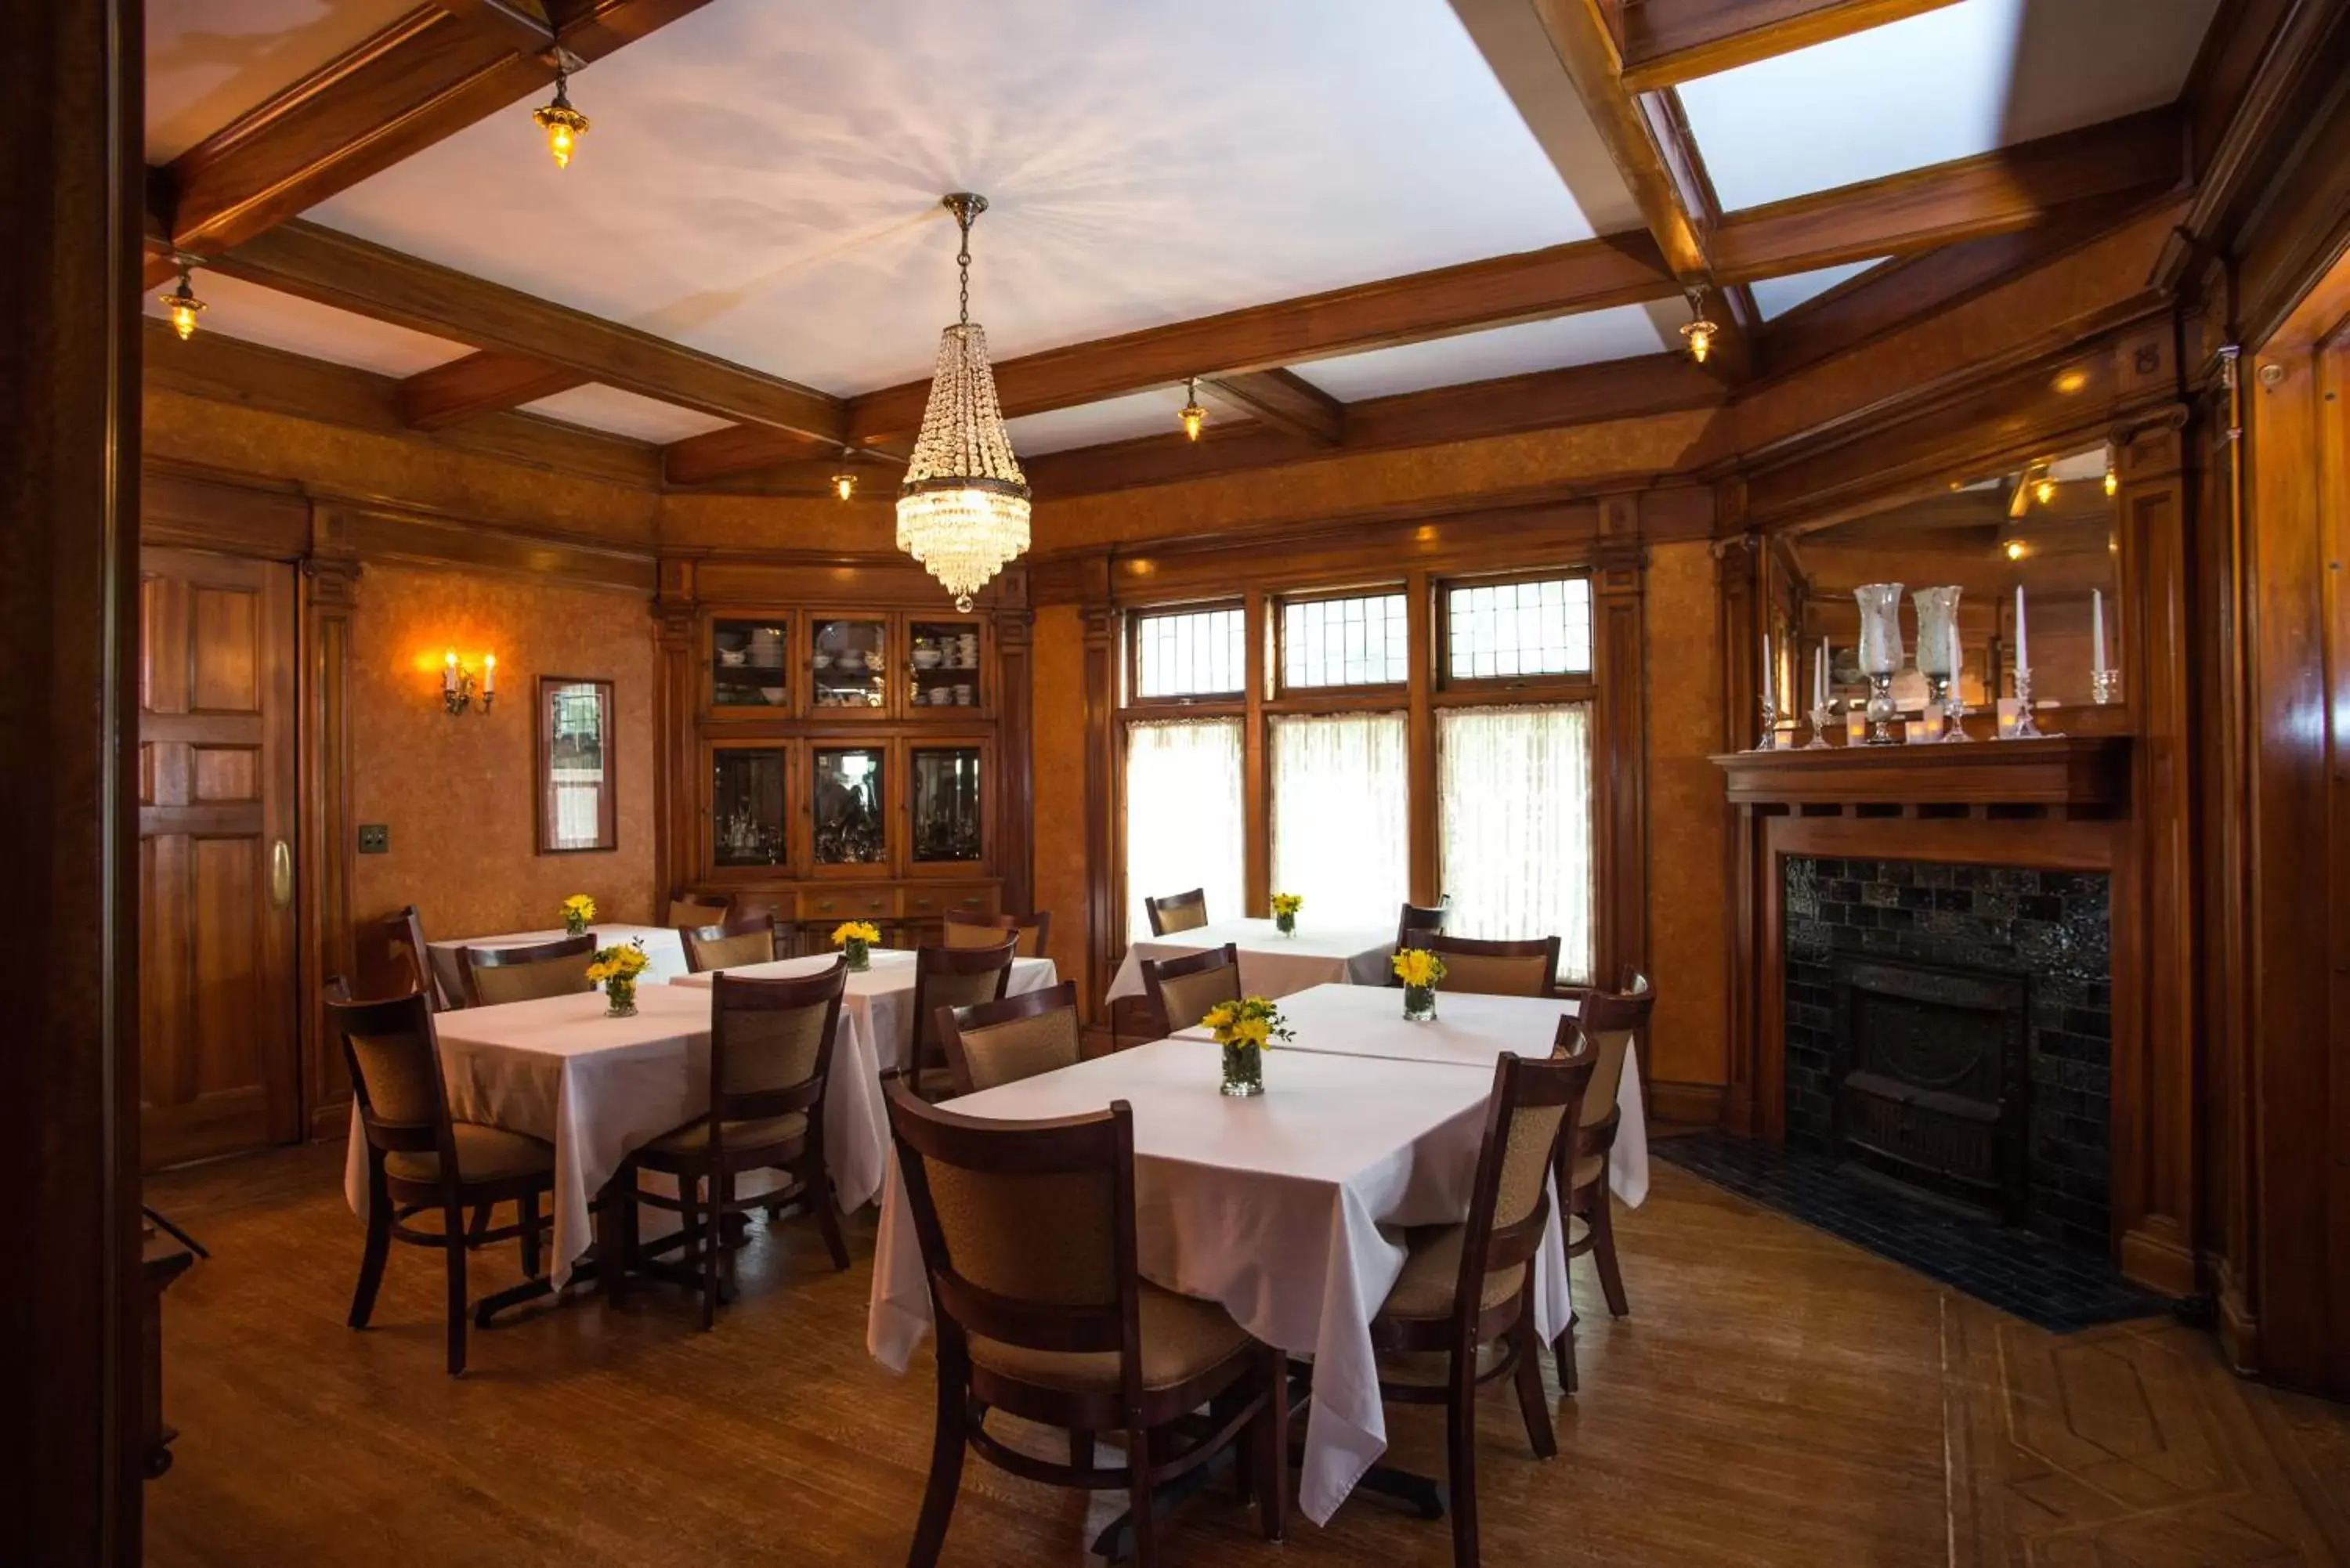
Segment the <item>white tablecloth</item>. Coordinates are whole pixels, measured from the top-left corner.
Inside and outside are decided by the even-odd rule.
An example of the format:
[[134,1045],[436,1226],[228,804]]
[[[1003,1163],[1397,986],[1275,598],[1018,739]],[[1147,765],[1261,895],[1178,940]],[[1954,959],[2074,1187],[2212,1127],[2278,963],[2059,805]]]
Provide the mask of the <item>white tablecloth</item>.
[[[1258,1339],[1315,1359],[1315,1382],[1298,1498],[1308,1517],[1324,1523],[1386,1446],[1386,1428],[1368,1326],[1406,1261],[1400,1227],[1459,1221],[1466,1216],[1491,1087],[1491,1070],[1288,1051],[1267,1057],[1263,1096],[1233,1100],[1219,1094],[1221,1054],[1212,1044],[1167,1039],[952,1101],[958,1114],[1023,1120],[1087,1114],[1124,1098],[1134,1110],[1139,1260],[1142,1273],[1163,1286],[1219,1302]],[[868,1347],[885,1366],[902,1371],[931,1321],[926,1278],[893,1158],[878,1232]],[[1550,1233],[1536,1261],[1536,1327],[1548,1341],[1567,1315],[1566,1273],[1555,1206]]]
[[[601,992],[587,992],[445,1012],[436,1018],[443,1075],[453,1117],[505,1127],[552,1142],[556,1155],[549,1272],[558,1285],[567,1282],[592,1238],[591,1206],[629,1153],[707,1110],[712,993],[702,987],[640,986],[636,1017],[608,1019]],[[840,1208],[850,1211],[877,1197],[883,1179],[888,1137],[877,1065],[845,1008],[836,1039],[825,1100],[826,1159]],[[354,1106],[345,1186],[353,1210],[365,1218],[368,1201],[364,1136]],[[759,1191],[774,1178],[751,1172],[738,1179],[738,1193]],[[670,1228],[648,1214],[650,1233]]]
[[[1281,1052],[1301,1051],[1477,1066],[1488,1070],[1503,1051],[1537,1058],[1550,1054],[1560,1017],[1577,1012],[1573,1000],[1438,992],[1436,1020],[1419,1024],[1402,1019],[1400,989],[1376,991],[1358,986],[1326,984],[1284,997],[1279,1007],[1297,1037]],[[1621,1116],[1609,1162],[1610,1190],[1628,1206],[1638,1207],[1650,1185],[1644,1102],[1637,1067],[1627,1060],[1616,1099]],[[1208,1041],[1209,1032],[1197,1026],[1177,1032],[1177,1038]]]
[[1316,927],[1302,921],[1295,937],[1282,937],[1270,919],[1230,919],[1165,936],[1139,938],[1130,947],[1107,991],[1110,999],[1146,993],[1139,965],[1143,960],[1165,961],[1231,944],[1236,945],[1243,991],[1251,996],[1279,997],[1330,981],[1384,987],[1389,975],[1395,929],[1366,929]]
[[[592,924],[588,929],[598,947],[622,945],[632,940],[641,940],[650,962],[642,979],[667,982],[685,975],[688,966],[681,938],[676,929],[620,924]],[[428,942],[429,959],[450,1000],[463,1006],[467,996],[463,970],[462,950],[472,946],[495,949],[540,944],[563,939],[568,933],[559,929]]]
[[[917,954],[905,950],[871,950],[868,970],[849,974],[845,991],[842,1016],[862,1033],[869,1054],[883,1072],[906,1064],[913,1036],[913,990]],[[676,985],[708,988],[712,972],[725,972],[747,978],[796,978],[819,972],[836,961],[837,955],[827,952],[678,977]],[[1056,968],[1051,960],[1014,958],[1006,989],[1007,996],[1048,989],[1058,982]]]

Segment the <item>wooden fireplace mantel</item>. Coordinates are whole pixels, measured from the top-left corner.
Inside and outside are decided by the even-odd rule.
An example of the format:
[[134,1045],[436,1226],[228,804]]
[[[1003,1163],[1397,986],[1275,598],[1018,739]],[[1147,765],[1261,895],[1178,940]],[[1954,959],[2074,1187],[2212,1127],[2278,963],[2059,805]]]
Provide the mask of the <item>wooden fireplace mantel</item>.
[[1726,774],[1729,803],[1742,807],[1845,808],[1858,815],[1888,815],[1918,814],[2103,815],[2118,811],[2126,796],[2128,738],[2099,734],[1960,743],[1877,746],[1834,745],[1824,748],[1715,754],[1711,759]]

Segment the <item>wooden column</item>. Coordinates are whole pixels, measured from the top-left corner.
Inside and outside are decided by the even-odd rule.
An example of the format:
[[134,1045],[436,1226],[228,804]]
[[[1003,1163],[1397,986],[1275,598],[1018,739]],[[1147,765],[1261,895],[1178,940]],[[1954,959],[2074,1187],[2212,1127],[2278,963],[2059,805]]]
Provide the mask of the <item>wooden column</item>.
[[1438,801],[1440,782],[1434,709],[1431,700],[1439,666],[1435,640],[1435,591],[1431,574],[1423,569],[1412,572],[1408,578],[1406,608],[1408,658],[1407,754],[1409,774],[1409,872],[1412,902],[1433,907],[1442,896],[1438,811],[1430,804]]
[[328,977],[343,976],[362,994],[351,895],[356,829],[352,806],[353,763],[349,701],[353,618],[361,571],[356,559],[329,546],[302,562],[300,735],[298,749],[303,777],[301,961],[299,977],[305,1126],[312,1138],[330,1138],[347,1134],[351,1089],[339,1043],[327,1023],[322,1001]]
[[[1757,1014],[1760,986],[1756,971],[1762,943],[1761,919],[1765,890],[1759,885],[1765,871],[1762,834],[1753,807],[1724,805],[1731,817],[1723,884],[1731,900],[1731,937],[1725,960],[1730,971],[1725,1023],[1729,1037],[1721,1122],[1727,1130],[1749,1137],[1756,1133],[1760,1086],[1754,1082],[1761,1023]],[[1759,693],[1759,541],[1752,533],[1721,542],[1716,552],[1724,721],[1721,742],[1725,753],[1752,742],[1742,732]]]
[[23,1271],[0,1299],[0,1503],[9,1560],[62,1567],[140,1561],[140,1292],[135,690],[140,198],[140,7],[137,0],[59,0],[11,11],[0,41],[0,296],[9,303],[8,348],[0,364],[0,726],[13,754],[0,774],[0,930],[25,961],[11,971],[8,1046],[0,1052],[0,1247]]
[[1596,937],[1594,981],[1607,987],[1619,985],[1626,969],[1648,965],[1647,768],[1643,580],[1645,563],[1635,497],[1618,495],[1600,503],[1600,539],[1593,559],[1596,669],[1601,685],[1594,743],[1600,767],[1596,799]]
[[1097,1021],[1108,1018],[1105,993],[1125,943],[1123,914],[1118,899],[1123,848],[1120,839],[1119,771],[1114,714],[1117,693],[1117,612],[1109,600],[1108,561],[1104,557],[1083,562],[1082,613],[1084,627],[1084,719],[1086,736],[1086,824],[1088,896],[1087,963],[1083,992]]
[[702,650],[699,643],[694,560],[666,556],[659,562],[657,596],[652,609],[655,625],[654,711],[656,814],[655,908],[665,911],[672,890],[687,884],[700,873],[702,778],[694,717],[700,689]]
[[1025,574],[1008,574],[1002,587],[1004,597],[994,613],[994,641],[998,668],[998,796],[994,805],[999,870],[1003,878],[1003,907],[1006,911],[1029,912],[1035,909],[1034,841],[1034,763],[1033,612]]
[[1272,886],[1272,840],[1274,811],[1271,784],[1270,735],[1264,714],[1269,644],[1268,621],[1273,600],[1263,590],[1252,589],[1244,597],[1244,652],[1245,712],[1243,723],[1243,796],[1244,819],[1243,913],[1253,918],[1269,918]]

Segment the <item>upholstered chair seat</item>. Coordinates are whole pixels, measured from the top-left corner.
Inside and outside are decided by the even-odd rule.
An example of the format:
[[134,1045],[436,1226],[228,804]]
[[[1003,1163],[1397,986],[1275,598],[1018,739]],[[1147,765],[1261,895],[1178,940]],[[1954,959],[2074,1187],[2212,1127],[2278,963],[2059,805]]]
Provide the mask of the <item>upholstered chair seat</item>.
[[[1220,1304],[1167,1291],[1145,1282],[1139,1288],[1141,1385],[1147,1389],[1169,1389],[1206,1375],[1252,1348],[1253,1342]],[[1117,1352],[1080,1353],[1043,1351],[1001,1343],[973,1334],[968,1341],[972,1362],[986,1370],[1029,1384],[1072,1393],[1114,1395],[1118,1391],[1122,1362]]]
[[[795,1112],[776,1116],[727,1121],[720,1131],[723,1143],[738,1147],[782,1145],[804,1137],[809,1125],[807,1116]],[[648,1147],[668,1154],[692,1155],[706,1153],[712,1142],[711,1119],[703,1116],[655,1139]]]
[[[1403,1269],[1380,1310],[1382,1315],[1401,1319],[1447,1319],[1456,1311],[1461,1256],[1466,1232],[1462,1224],[1417,1228],[1408,1238],[1409,1253]],[[1524,1282],[1524,1268],[1500,1270],[1487,1275],[1479,1305],[1482,1311],[1506,1303]]]
[[[454,1121],[452,1131],[460,1182],[482,1183],[554,1171],[555,1152],[552,1145],[536,1137],[489,1126]],[[386,1172],[395,1179],[420,1183],[438,1183],[441,1176],[441,1160],[437,1149],[388,1150],[383,1157]]]

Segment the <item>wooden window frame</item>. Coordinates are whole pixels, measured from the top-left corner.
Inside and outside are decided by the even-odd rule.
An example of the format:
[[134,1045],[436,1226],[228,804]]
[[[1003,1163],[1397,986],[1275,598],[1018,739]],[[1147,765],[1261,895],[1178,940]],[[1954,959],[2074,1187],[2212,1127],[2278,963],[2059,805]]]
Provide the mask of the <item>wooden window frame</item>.
[[[1137,608],[1125,615],[1121,628],[1123,680],[1118,703],[1122,710],[1149,709],[1159,711],[1212,707],[1239,708],[1248,696],[1247,658],[1253,645],[1247,612],[1247,597],[1226,597],[1209,600],[1179,602]],[[1141,694],[1139,625],[1149,620],[1188,615],[1207,614],[1237,610],[1243,614],[1243,688],[1234,691],[1146,697]]]
[[[535,846],[540,856],[612,853],[619,849],[617,817],[617,702],[615,680],[608,678],[538,675],[535,687]],[[572,687],[592,687],[598,697],[603,758],[597,815],[597,842],[588,845],[551,846],[549,842],[556,817],[552,765],[551,702],[556,691]]]
[[[1412,607],[1409,581],[1283,592],[1270,597],[1265,632],[1271,642],[1268,659],[1269,691],[1268,705],[1276,712],[1326,711],[1316,705],[1329,698],[1357,699],[1367,697],[1384,699],[1390,707],[1397,697],[1409,691],[1412,674],[1409,649]],[[1291,605],[1398,597],[1404,601],[1406,669],[1404,680],[1291,686],[1286,679],[1287,609]],[[1334,711],[1361,705],[1349,702]]]
[[[1544,702],[1596,700],[1603,683],[1602,653],[1598,633],[1598,588],[1595,575],[1587,565],[1501,573],[1450,575],[1434,580],[1432,700],[1437,706],[1488,705],[1499,702]],[[1519,676],[1461,677],[1452,674],[1451,662],[1451,595],[1457,590],[1555,581],[1584,581],[1591,607],[1591,669],[1586,671],[1568,671]]]

